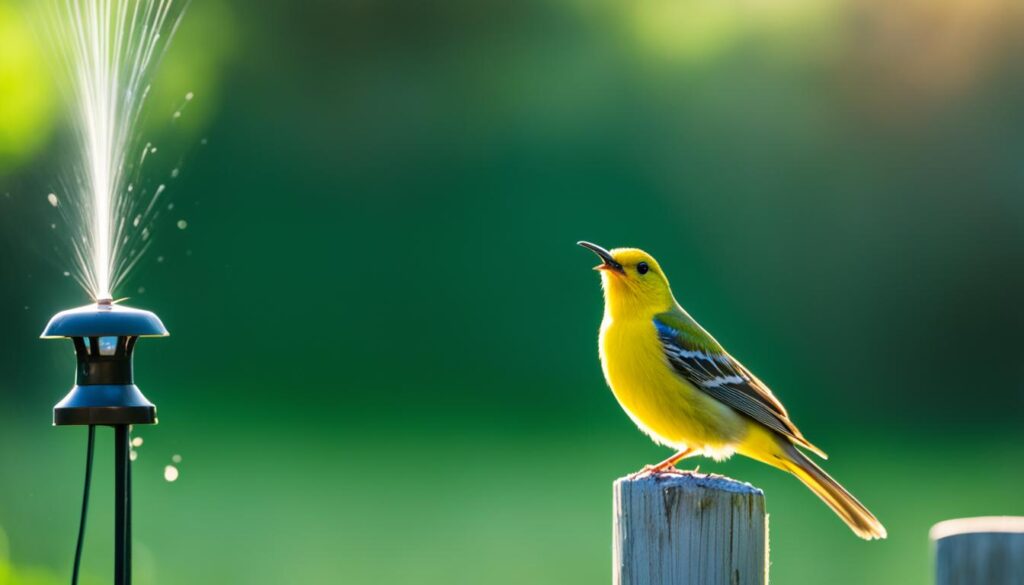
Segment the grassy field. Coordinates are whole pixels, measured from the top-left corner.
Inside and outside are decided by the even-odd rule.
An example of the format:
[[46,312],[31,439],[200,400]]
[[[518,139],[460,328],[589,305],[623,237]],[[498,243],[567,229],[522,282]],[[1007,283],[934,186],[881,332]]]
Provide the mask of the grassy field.
[[[607,581],[610,563],[610,485],[613,479],[663,454],[627,428],[514,431],[446,423],[447,433],[415,429],[302,427],[218,430],[215,421],[192,420],[187,424],[168,424],[138,431],[145,441],[135,468],[136,582],[141,585],[164,583],[391,583],[586,584]],[[927,528],[937,520],[964,515],[1024,513],[1024,499],[1017,488],[1024,477],[1010,437],[975,436],[961,441],[934,442],[934,449],[904,438],[866,443],[833,440],[831,470],[876,511],[889,528],[889,540],[870,544],[855,539],[802,485],[778,472],[750,462],[702,463],[702,470],[721,472],[753,483],[766,490],[770,515],[772,576],[775,583],[820,583],[824,574],[835,585],[873,583],[925,584],[931,581]],[[76,525],[84,431],[39,426],[2,429],[2,457],[8,464],[0,494],[0,513],[12,563],[39,583],[66,582]],[[94,499],[84,571],[95,583],[103,583],[110,563],[110,438],[101,431]],[[163,467],[174,453],[182,454],[181,477],[172,484],[163,480]]]

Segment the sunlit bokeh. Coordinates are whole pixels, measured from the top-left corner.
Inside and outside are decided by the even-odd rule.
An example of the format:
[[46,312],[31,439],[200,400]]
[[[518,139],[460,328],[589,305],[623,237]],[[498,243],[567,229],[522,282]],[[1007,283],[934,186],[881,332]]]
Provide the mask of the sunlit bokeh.
[[47,142],[54,124],[55,106],[53,79],[49,74],[39,39],[33,35],[28,14],[9,0],[0,1],[0,173],[9,173],[17,166],[31,160]]

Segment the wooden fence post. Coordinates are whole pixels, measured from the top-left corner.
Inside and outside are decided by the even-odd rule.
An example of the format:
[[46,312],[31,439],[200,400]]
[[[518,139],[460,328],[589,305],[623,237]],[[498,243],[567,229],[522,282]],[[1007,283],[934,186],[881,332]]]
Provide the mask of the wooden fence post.
[[934,542],[936,559],[936,585],[1024,585],[1024,517],[980,517],[949,520],[938,523],[930,530],[930,538]]
[[685,472],[641,476],[635,479],[620,478],[614,484],[613,555],[613,585],[766,585],[768,570],[768,533],[763,492],[753,486],[720,476]]

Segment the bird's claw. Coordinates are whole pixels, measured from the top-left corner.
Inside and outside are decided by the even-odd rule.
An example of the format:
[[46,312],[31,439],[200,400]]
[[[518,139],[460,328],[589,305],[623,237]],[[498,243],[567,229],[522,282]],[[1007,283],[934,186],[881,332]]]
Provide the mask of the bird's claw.
[[653,465],[649,464],[644,466],[641,470],[628,475],[626,479],[635,480],[650,475],[668,474],[673,475],[695,474],[699,472],[700,466],[696,466],[693,470],[682,470],[678,468],[673,464],[664,464]]
[[647,464],[642,469],[627,476],[628,479],[633,480],[649,475],[670,474],[681,474],[685,473],[671,464],[665,464],[653,465]]

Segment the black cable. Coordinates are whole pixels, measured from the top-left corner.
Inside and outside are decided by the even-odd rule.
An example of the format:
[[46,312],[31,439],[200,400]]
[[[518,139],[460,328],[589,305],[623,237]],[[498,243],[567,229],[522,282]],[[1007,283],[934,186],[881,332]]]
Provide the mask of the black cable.
[[74,561],[71,585],[77,585],[81,558],[82,556],[91,482],[95,436],[95,425],[89,425],[88,431],[87,457],[86,462],[82,509],[78,536]]

